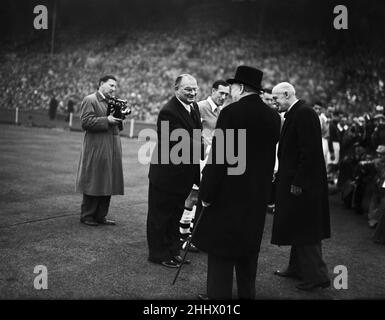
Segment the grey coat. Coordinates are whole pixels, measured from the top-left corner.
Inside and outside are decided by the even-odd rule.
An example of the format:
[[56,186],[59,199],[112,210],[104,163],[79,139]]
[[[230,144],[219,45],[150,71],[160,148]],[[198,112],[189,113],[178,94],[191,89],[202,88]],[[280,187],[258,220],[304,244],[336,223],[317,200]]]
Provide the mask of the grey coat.
[[100,196],[124,194],[124,186],[122,164],[122,150],[118,126],[112,126],[108,123],[107,116],[107,104],[99,93],[97,92],[85,97],[81,105],[81,116],[80,114],[82,128],[85,130],[85,134],[77,173],[76,184],[76,191],[89,195]]

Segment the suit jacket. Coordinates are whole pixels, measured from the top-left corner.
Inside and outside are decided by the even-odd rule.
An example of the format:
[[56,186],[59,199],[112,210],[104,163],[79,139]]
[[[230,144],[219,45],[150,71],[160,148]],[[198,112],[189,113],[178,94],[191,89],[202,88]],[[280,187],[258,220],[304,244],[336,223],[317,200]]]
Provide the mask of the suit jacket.
[[[211,204],[206,208],[196,229],[196,233],[193,242],[202,250],[215,255],[233,257],[249,256],[259,251],[264,226],[267,204],[269,198],[275,158],[276,143],[278,142],[280,129],[280,116],[263,102],[258,95],[254,94],[245,97],[236,102],[229,105],[221,111],[217,123],[211,151],[211,156],[215,155],[220,140],[219,135],[220,130],[233,129],[246,129],[246,148],[245,171],[239,175],[228,175],[228,169],[235,166],[225,159],[223,165],[213,159],[212,163],[208,162],[203,170],[203,175],[200,188],[200,199]],[[238,150],[238,143],[234,143],[225,138],[224,146],[228,143],[234,146],[234,150]]]
[[[171,193],[188,195],[194,183],[199,185],[200,176],[200,172],[199,159],[200,161],[203,146],[201,136],[202,124],[201,126],[199,110],[195,102],[191,110],[193,118],[175,96],[160,110],[157,121],[157,127],[158,141],[153,153],[149,173],[149,178],[151,183],[162,190]],[[176,164],[171,161],[170,157],[178,147],[183,149],[182,153],[187,159],[180,164]],[[170,141],[170,135],[172,132],[177,133],[178,128],[184,130],[187,134],[188,140],[184,139],[180,139],[177,141]],[[163,128],[166,124],[169,128],[169,132],[162,131],[162,121],[163,122]],[[193,129],[198,129],[197,133],[194,138]],[[161,163],[163,161],[168,159],[169,163]]]
[[109,124],[107,118],[107,104],[98,91],[84,98],[81,107],[81,111],[80,118],[82,127],[85,133],[77,174],[76,183],[76,190],[88,195],[101,196],[120,194],[124,194],[124,185],[122,163],[122,150],[118,126]]
[[[299,100],[290,110],[287,114],[281,133],[278,152],[279,168],[276,177],[276,203],[272,234],[272,244],[289,245],[314,244],[323,239],[330,237],[330,223],[327,180],[325,163],[323,154],[320,122],[317,115],[313,109],[306,105],[304,101]],[[292,184],[302,188],[302,194],[296,197],[289,192]]]

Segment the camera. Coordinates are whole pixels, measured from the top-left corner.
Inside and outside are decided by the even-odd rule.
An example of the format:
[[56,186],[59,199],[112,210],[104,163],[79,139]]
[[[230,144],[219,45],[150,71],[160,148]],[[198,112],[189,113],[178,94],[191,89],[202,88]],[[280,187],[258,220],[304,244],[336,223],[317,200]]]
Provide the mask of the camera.
[[[127,100],[119,99],[115,97],[111,97],[107,96],[106,98],[107,106],[108,104],[107,111],[107,116],[111,114],[112,115],[116,118],[123,120],[131,113],[131,110],[128,105],[128,101]],[[123,128],[122,123],[119,123],[119,129],[122,130]]]

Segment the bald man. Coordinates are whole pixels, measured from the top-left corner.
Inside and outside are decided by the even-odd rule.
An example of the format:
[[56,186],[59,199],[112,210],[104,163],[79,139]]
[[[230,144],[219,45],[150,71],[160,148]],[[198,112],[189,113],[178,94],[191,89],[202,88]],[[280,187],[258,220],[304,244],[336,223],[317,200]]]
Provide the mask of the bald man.
[[[191,150],[202,148],[201,135],[199,134],[199,139],[193,140],[193,129],[202,129],[201,118],[198,107],[195,101],[198,89],[197,80],[189,74],[182,74],[175,80],[175,96],[160,110],[157,121],[158,143],[152,155],[149,173],[148,214],[147,221],[147,236],[149,252],[149,261],[170,268],[178,268],[182,260],[179,251],[180,247],[179,236],[179,222],[183,213],[185,200],[188,196],[194,184],[199,185],[200,175],[199,154],[197,160],[191,157],[197,154]],[[173,158],[175,154],[171,152],[176,144],[182,145],[182,153],[187,149],[191,152],[187,156],[188,160],[178,164]],[[171,132],[178,133],[183,132],[188,138],[176,141],[170,139]],[[182,155],[183,160],[187,155]],[[169,130],[165,130],[168,126]]]
[[291,245],[290,259],[288,267],[283,271],[278,270],[273,273],[278,276],[301,279],[301,283],[295,286],[299,289],[309,291],[320,287],[324,288],[330,286],[328,271],[322,257],[321,241],[330,237],[330,221],[326,169],[323,154],[320,122],[315,111],[303,101],[297,99],[294,87],[286,81],[274,87],[272,91],[273,98],[278,107],[280,112],[285,112],[285,120],[281,132],[278,152],[279,166],[277,176],[276,203],[271,242],[279,246]]

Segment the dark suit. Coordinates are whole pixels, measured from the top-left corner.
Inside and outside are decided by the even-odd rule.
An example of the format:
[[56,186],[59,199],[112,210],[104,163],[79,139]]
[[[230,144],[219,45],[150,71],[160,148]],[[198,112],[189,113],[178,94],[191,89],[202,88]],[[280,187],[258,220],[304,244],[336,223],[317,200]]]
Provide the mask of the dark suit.
[[[251,299],[255,297],[255,282],[257,262],[264,226],[267,204],[269,197],[275,159],[275,148],[279,138],[280,126],[280,118],[278,114],[262,102],[257,93],[242,98],[237,102],[229,105],[221,111],[217,123],[211,152],[213,156],[218,144],[217,130],[236,129],[246,129],[246,169],[241,175],[228,175],[228,169],[235,166],[230,164],[225,160],[225,164],[216,164],[215,159],[204,167],[200,190],[200,199],[211,204],[206,208],[196,231],[193,242],[199,248],[208,253],[208,264],[207,293],[210,298],[217,299],[231,299],[233,275],[233,269],[236,268],[239,298]],[[225,144],[230,143],[237,151],[238,144],[225,140]]]
[[[327,178],[322,146],[320,122],[314,110],[306,105],[304,101],[298,100],[286,114],[284,123],[281,133],[278,152],[279,166],[277,178],[276,208],[274,218],[271,243],[279,245],[292,245],[289,269],[298,274],[307,282],[322,282],[328,279],[326,266],[322,260],[321,245],[321,240],[330,237],[330,223]],[[302,193],[297,196],[290,193],[291,184],[302,188]]]
[[[193,149],[202,151],[202,144],[200,134],[199,139],[193,140],[193,129],[202,129],[200,118],[199,110],[195,102],[192,106],[191,111],[191,115],[178,100],[175,96],[159,112],[157,123],[158,142],[152,156],[149,173],[149,190],[147,226],[147,237],[149,249],[149,259],[157,262],[169,260],[172,256],[179,255],[179,221],[184,209],[184,202],[188,195],[194,183],[199,185],[200,174],[199,161],[199,154],[194,153]],[[175,145],[180,144],[179,141],[170,141],[170,134],[177,129],[183,129],[188,133],[189,141],[184,141],[190,145],[186,146],[190,151],[190,156],[187,163],[173,164],[170,160],[170,155],[171,151]],[[161,127],[163,121],[169,128],[169,133],[162,132]],[[162,159],[162,153],[168,158],[169,163],[160,163]]]

